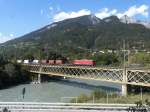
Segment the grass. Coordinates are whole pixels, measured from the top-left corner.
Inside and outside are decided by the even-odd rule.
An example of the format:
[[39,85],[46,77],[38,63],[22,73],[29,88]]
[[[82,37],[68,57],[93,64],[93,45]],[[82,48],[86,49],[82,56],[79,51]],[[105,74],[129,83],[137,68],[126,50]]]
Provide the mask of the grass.
[[103,91],[96,90],[92,92],[91,95],[81,94],[81,95],[76,98],[78,99],[73,99],[69,102],[74,103],[92,103],[90,102],[99,103],[119,103],[128,104],[126,103],[131,104],[135,104],[137,102],[141,101],[141,98],[143,103],[147,100],[150,101],[150,93],[145,93],[142,95],[142,99],[140,94],[130,94],[125,97],[115,93],[107,94],[107,93]]

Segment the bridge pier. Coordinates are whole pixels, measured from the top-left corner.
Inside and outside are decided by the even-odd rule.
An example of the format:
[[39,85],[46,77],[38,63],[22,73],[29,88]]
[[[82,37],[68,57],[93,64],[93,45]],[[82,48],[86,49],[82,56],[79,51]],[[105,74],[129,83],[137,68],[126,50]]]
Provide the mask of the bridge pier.
[[126,68],[124,68],[123,73],[123,81],[124,83],[122,85],[122,90],[121,93],[122,91],[122,96],[127,96],[127,86],[126,81],[127,83],[127,77]]
[[122,91],[122,96],[127,96],[127,84],[122,84],[122,90],[121,93]]
[[37,81],[40,85],[41,81],[41,74],[38,74],[38,79]]
[[[41,73],[39,73],[38,76],[38,80],[37,80],[40,85],[41,81]],[[42,66],[40,66],[39,71],[40,72],[42,72]]]

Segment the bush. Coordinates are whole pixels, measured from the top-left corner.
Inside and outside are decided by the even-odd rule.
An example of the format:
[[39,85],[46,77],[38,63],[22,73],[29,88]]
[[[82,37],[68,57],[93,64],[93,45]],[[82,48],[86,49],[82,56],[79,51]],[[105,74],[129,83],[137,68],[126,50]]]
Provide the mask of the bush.
[[78,99],[74,98],[69,102],[74,103],[84,103],[88,101],[89,100],[90,100],[88,96],[84,94],[81,94],[81,95],[76,98]]
[[77,99],[78,104],[79,103],[83,103],[88,101],[89,99],[89,97],[87,95],[83,94],[81,94]]
[[94,95],[95,99],[98,99],[106,97],[106,92],[105,92],[101,90],[97,90],[93,91],[93,93],[91,94],[91,98],[93,98]]

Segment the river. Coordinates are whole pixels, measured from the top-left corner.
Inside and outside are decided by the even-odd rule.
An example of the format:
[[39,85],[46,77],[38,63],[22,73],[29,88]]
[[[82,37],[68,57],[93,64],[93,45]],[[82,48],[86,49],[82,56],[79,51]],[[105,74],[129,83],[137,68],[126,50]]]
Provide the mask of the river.
[[[86,94],[89,95],[93,90],[98,89],[103,89],[103,90],[108,92],[115,91],[119,92],[121,86],[116,84],[106,82],[96,81],[87,80],[71,79],[64,79],[62,80],[51,80],[48,82],[44,82],[40,84],[25,84],[13,87],[6,89],[0,90],[0,102],[39,102],[68,102],[71,98],[72,97],[76,97],[82,94]],[[25,97],[23,100],[22,94],[22,90],[25,86],[26,90]]]

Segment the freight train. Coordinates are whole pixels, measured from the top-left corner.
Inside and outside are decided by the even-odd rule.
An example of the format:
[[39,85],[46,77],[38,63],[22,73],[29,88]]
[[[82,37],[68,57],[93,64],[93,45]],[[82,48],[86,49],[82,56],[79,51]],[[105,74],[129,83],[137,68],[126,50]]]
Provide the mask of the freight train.
[[96,62],[93,60],[82,59],[80,60],[74,60],[69,62],[69,64],[67,61],[67,63],[63,60],[32,60],[34,61],[25,60],[21,61],[23,60],[17,60],[17,63],[32,64],[41,64],[56,65],[62,65],[66,64],[71,65],[79,65],[92,66],[96,65]]

